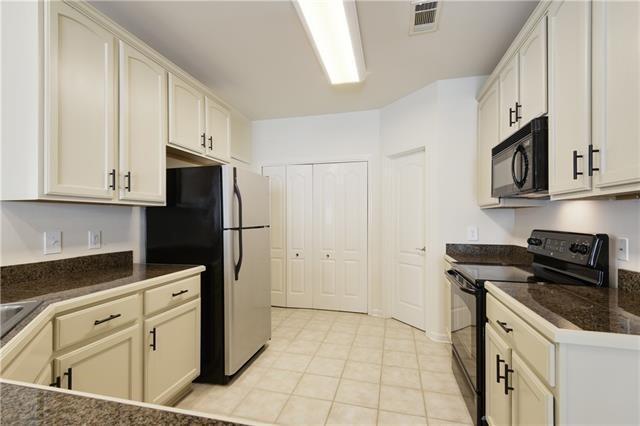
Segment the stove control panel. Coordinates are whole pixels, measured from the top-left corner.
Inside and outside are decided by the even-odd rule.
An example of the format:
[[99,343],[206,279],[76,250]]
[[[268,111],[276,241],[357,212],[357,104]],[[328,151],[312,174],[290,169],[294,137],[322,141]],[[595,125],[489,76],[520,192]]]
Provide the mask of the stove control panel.
[[534,230],[527,241],[528,245],[528,251],[536,255],[585,266],[594,267],[597,263],[603,249],[608,250],[608,236],[603,234],[588,234],[539,230]]

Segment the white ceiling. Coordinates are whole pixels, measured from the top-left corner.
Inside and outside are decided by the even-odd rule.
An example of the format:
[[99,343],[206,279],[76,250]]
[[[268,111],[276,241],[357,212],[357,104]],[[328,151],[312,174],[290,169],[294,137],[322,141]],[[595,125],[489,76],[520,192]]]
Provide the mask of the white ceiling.
[[409,36],[409,1],[360,1],[357,6],[368,75],[363,84],[349,87],[330,86],[316,57],[292,3],[287,1],[91,1],[93,5],[208,86],[217,94],[253,120],[363,110],[378,108],[437,80],[490,73],[497,63],[537,3],[529,1],[443,1],[438,32]]

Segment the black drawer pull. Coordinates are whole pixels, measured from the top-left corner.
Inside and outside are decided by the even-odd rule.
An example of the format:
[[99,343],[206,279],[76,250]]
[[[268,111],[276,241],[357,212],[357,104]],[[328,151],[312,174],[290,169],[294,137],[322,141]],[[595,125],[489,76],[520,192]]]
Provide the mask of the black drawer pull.
[[501,322],[503,321],[496,320],[497,324],[507,333],[512,332],[513,330],[512,328],[508,327],[506,322]]
[[153,351],[156,351],[157,346],[156,343],[156,328],[154,327],[151,331],[150,329],[150,333],[152,336],[152,342],[150,345]]
[[97,325],[110,321],[119,317],[121,317],[121,314],[113,314],[108,317],[100,320],[96,320],[94,321],[94,325]]
[[583,172],[579,172],[578,169],[578,160],[579,158],[583,158],[583,155],[579,155],[577,150],[572,151],[573,171],[573,180],[577,180],[579,175],[583,175]]
[[50,387],[54,387],[61,388],[61,377],[59,376],[57,376],[54,382],[49,385]]
[[67,388],[70,390],[72,389],[72,369],[71,367],[66,370],[68,371],[63,374],[64,376],[68,376]]
[[172,293],[172,297],[175,297],[186,293],[190,290],[185,289],[180,291],[179,291],[175,293]]
[[510,391],[514,390],[514,387],[510,386],[509,383],[509,374],[514,372],[514,370],[509,368],[508,364],[505,364],[505,374],[504,379],[505,377],[504,387],[504,391],[505,395],[508,395]]
[[506,374],[505,376],[500,375],[500,367],[501,363],[505,363],[506,366],[505,360],[500,359],[500,355],[498,353],[496,356],[496,382],[499,383],[501,379],[505,379],[506,378]]

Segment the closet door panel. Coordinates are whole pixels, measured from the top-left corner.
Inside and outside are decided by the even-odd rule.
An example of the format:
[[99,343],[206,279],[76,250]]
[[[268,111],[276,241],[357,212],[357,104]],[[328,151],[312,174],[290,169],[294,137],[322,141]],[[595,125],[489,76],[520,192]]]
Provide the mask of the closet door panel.
[[270,250],[271,262],[271,304],[274,306],[286,306],[286,192],[286,170],[285,166],[271,166],[263,168],[263,175],[270,177],[270,226],[271,246]]

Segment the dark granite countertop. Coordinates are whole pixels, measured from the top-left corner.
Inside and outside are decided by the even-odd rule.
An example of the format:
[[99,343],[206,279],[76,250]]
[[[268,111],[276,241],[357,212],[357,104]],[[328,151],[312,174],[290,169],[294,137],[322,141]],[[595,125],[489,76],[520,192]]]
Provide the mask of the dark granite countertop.
[[32,387],[0,382],[0,424],[12,425],[17,424],[36,424],[59,425],[81,424],[86,425],[105,425],[109,424],[134,425],[236,425],[240,423],[218,420],[202,416],[178,413],[158,408],[153,408],[66,393],[61,391],[48,390]]
[[[37,308],[0,339],[0,348],[16,335],[32,320],[51,304],[65,300],[142,281],[192,268],[197,265],[145,264],[123,263],[86,270],[68,270],[48,276],[41,273],[4,274],[0,283],[0,302],[7,303],[25,300],[34,300],[42,302]],[[25,280],[26,276],[30,280]]]
[[492,282],[493,285],[543,318],[556,327],[561,329],[590,331],[634,335],[640,335],[640,293],[633,292],[610,288],[598,288],[583,286],[553,284]]
[[452,244],[446,244],[446,250],[445,254],[458,263],[491,264],[497,265],[530,266],[533,260],[533,255],[527,252],[527,248],[519,246],[511,245],[481,244]]

